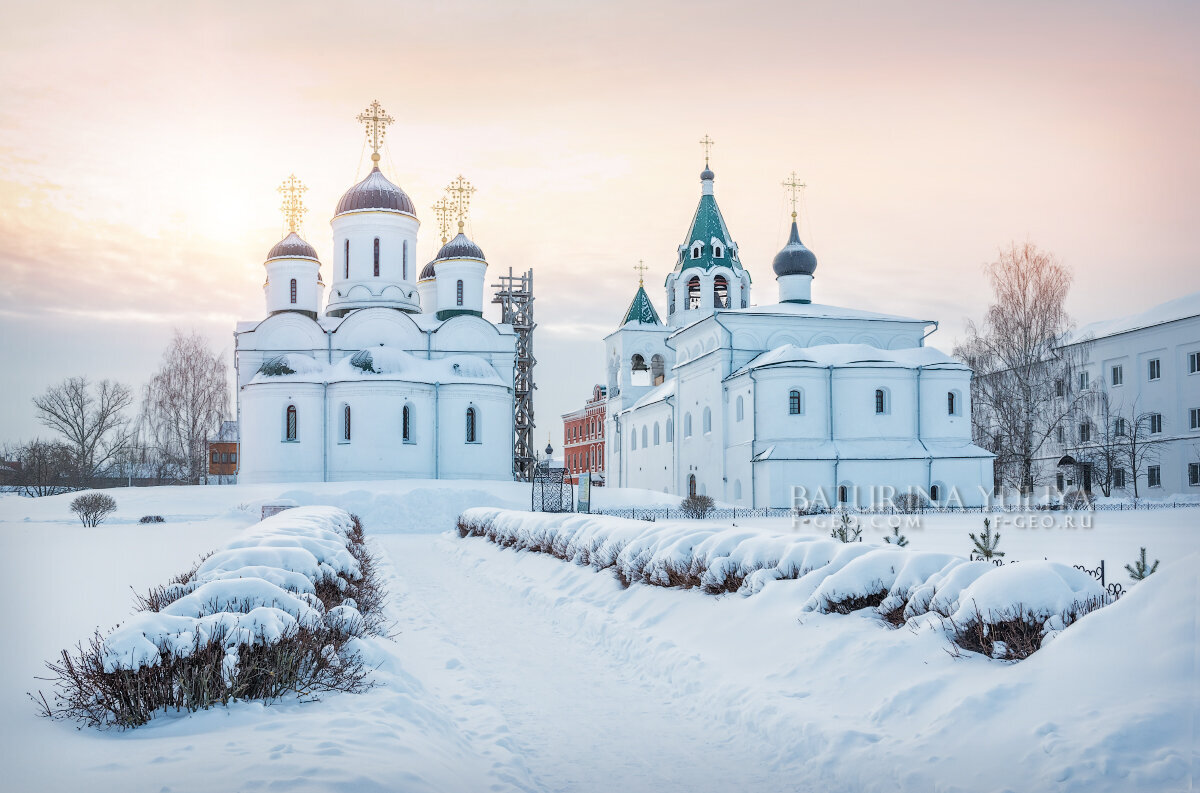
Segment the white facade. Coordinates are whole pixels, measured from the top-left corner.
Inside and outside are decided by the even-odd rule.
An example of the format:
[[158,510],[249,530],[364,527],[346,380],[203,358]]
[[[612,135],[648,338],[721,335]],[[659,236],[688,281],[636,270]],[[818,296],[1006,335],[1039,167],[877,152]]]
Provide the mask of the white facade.
[[[1138,315],[1093,323],[1073,334],[1074,344],[1079,347],[1083,361],[1070,388],[1077,388],[1085,378],[1088,389],[1107,401],[1110,422],[1122,418],[1128,424],[1137,416],[1160,416],[1148,438],[1155,442],[1154,450],[1136,476],[1138,497],[1169,498],[1178,495],[1200,495],[1200,291],[1150,309]],[[1091,399],[1073,426],[1062,426],[1061,441],[1055,433],[1039,463],[1044,467],[1044,481],[1062,479],[1063,490],[1084,486],[1073,466],[1058,466],[1063,456],[1080,454],[1080,424],[1085,422],[1096,428],[1104,420],[1099,409],[1100,399]],[[1113,487],[1112,496],[1133,497],[1134,475],[1126,462],[1120,462],[1124,486]]]
[[789,507],[799,486],[813,499],[866,505],[888,495],[919,491],[937,503],[982,504],[992,487],[992,455],[971,443],[970,368],[923,343],[934,322],[809,303],[815,258],[799,241],[798,233],[775,261],[781,303],[750,306],[750,276],[742,267],[712,193],[713,173],[704,171],[701,204],[667,285],[667,324],[659,324],[653,310],[636,310],[644,295],[639,291],[622,326],[605,339],[609,397],[606,428],[607,470],[610,482],[682,495],[695,492],[745,507]]
[[239,478],[242,482],[332,481],[403,478],[511,479],[513,472],[514,369],[516,338],[511,326],[491,323],[481,316],[487,263],[478,247],[461,235],[422,270],[415,262],[418,223],[409,198],[377,169],[342,197],[333,221],[334,251],[329,301],[320,317],[323,288],[316,252],[294,233],[277,245],[266,263],[268,278],[264,287],[269,316],[260,321],[240,322],[235,332],[238,420],[240,433]]

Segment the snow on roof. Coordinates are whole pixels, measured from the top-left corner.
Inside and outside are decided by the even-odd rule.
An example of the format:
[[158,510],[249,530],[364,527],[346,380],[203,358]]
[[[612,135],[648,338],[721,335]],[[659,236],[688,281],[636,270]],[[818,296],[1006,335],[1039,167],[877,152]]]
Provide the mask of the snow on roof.
[[862,319],[927,324],[934,324],[935,320],[927,320],[842,307],[810,303],[806,304],[794,303],[778,303],[774,304],[754,306],[743,309],[733,309],[729,312],[723,311],[717,313],[754,314],[773,314],[830,319]]
[[667,380],[663,383],[653,388],[636,401],[628,410],[632,410],[667,399],[675,394],[676,390],[676,379],[672,378]]
[[[251,384],[274,382],[311,382],[318,383],[379,380],[399,380],[428,383],[470,383],[506,385],[488,361],[475,356],[459,355],[435,359],[418,358],[402,350],[380,346],[367,349],[328,365],[309,356],[295,353],[279,356],[263,364],[271,373],[261,371],[251,380]],[[283,367],[271,366],[277,362],[282,363]]]
[[1068,343],[1076,343],[1090,339],[1101,338],[1191,317],[1200,316],[1200,290],[1158,305],[1140,313],[1119,318],[1097,321],[1084,326],[1070,335]]
[[802,348],[793,344],[785,344],[757,356],[735,373],[736,374],[763,367],[787,364],[808,364],[821,367],[833,366],[880,365],[893,367],[916,368],[936,366],[948,366],[956,368],[966,368],[963,363],[932,347],[920,347],[892,350],[886,350],[863,344],[828,344]]

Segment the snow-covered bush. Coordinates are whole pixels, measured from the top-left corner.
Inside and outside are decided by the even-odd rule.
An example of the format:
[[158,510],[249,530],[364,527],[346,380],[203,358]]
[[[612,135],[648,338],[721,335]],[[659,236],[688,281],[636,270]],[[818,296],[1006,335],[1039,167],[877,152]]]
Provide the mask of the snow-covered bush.
[[138,520],[139,524],[152,524],[165,522],[163,516],[159,515],[144,515]]
[[356,650],[356,638],[382,632],[383,593],[358,518],[329,506],[291,509],[250,527],[220,550],[200,559],[193,568],[136,600],[140,611],[108,635],[97,633],[73,653],[64,650],[59,661],[46,664],[52,673],[53,695],[35,697],[44,716],[76,719],[92,726],[134,727],[147,722],[160,708],[193,711],[242,699],[275,700],[290,693],[304,697],[335,691],[357,692],[369,686],[368,673]]
[[70,508],[79,518],[84,527],[95,527],[117,508],[115,500],[107,494],[92,492],[78,496],[70,502]]
[[606,516],[522,512],[480,507],[463,512],[457,524],[460,537],[482,537],[503,547],[544,553],[596,569],[612,569],[622,583],[700,589],[712,594],[735,592],[751,597],[773,581],[795,579],[794,592],[802,599],[801,611],[840,614],[869,609],[894,627],[929,614],[925,623],[940,627],[961,648],[1001,658],[1022,658],[1081,616],[1109,602],[1092,576],[1066,565],[1047,562],[1022,562],[1001,566],[942,553],[912,551],[892,544],[881,546],[802,536],[779,535],[679,521],[649,523]]

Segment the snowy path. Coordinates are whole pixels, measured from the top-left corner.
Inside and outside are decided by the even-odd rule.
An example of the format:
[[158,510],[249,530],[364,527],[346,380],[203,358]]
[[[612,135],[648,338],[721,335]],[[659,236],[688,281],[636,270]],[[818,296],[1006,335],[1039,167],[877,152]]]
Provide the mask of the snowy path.
[[[525,759],[536,790],[563,791],[605,789],[642,790],[686,789],[696,791],[739,789],[780,780],[772,753],[750,741],[716,709],[707,709],[676,682],[652,679],[643,665],[630,663],[627,651],[614,652],[579,612],[588,607],[582,601],[547,603],[528,584],[513,587],[491,574],[478,556],[501,553],[474,540],[465,550],[447,536],[396,535],[379,538],[394,565],[393,596],[405,621],[398,639],[400,657],[434,694],[468,707],[464,730],[480,730],[483,738],[507,731],[507,747]],[[571,573],[595,577],[594,572],[566,567]],[[562,564],[550,559],[539,559],[550,566]]]

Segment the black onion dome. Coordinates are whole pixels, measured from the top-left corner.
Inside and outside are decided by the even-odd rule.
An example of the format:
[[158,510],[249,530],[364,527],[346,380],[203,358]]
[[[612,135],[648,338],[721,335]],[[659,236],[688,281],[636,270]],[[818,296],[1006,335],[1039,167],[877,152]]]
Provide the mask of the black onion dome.
[[817,267],[817,260],[815,254],[802,243],[799,237],[797,223],[793,220],[789,240],[782,250],[776,255],[773,261],[773,270],[777,277],[792,275],[812,275]]
[[463,258],[485,260],[484,254],[480,247],[468,238],[464,233],[460,232],[440,249],[435,257],[434,261]]
[[271,249],[268,255],[267,260],[279,258],[307,258],[317,260],[318,256],[316,251],[309,243],[305,241],[295,232],[291,232]]
[[715,175],[713,171],[706,166],[705,170],[701,172],[701,177],[702,181],[711,181],[715,180]]
[[361,210],[392,210],[416,216],[414,205],[408,195],[399,187],[388,180],[376,165],[366,178],[351,188],[342,196],[337,205],[336,215]]
[[436,277],[435,268],[436,260],[428,263],[421,271],[418,280],[426,280]]

